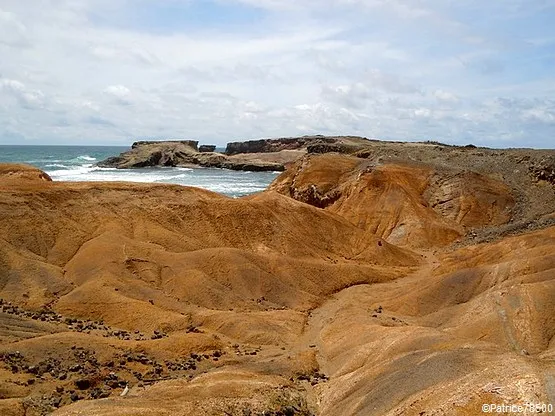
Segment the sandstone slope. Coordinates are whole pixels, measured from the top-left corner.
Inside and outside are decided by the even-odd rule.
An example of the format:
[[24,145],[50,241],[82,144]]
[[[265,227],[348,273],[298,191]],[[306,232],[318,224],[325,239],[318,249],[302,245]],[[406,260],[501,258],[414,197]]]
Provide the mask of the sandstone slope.
[[[498,174],[406,159],[387,161],[333,154],[306,157],[275,181],[270,191],[236,200],[203,190],[178,186],[116,183],[57,183],[46,180],[40,171],[14,165],[0,168],[0,355],[0,414],[37,415],[53,412],[57,415],[261,415],[479,415],[481,403],[555,402],[555,239],[553,187],[547,180],[534,178],[531,172],[506,178]],[[540,206],[532,206],[524,199],[543,192]],[[532,184],[528,193],[519,193],[526,184]],[[475,244],[480,235],[490,242]]]
[[270,188],[298,200],[340,215],[371,235],[377,235],[396,245],[418,248],[441,247],[458,240],[469,239],[487,241],[498,235],[525,228],[529,229],[554,223],[550,216],[555,210],[554,182],[549,179],[555,171],[555,151],[473,149],[418,143],[409,144],[374,142],[363,151],[350,155],[332,153],[307,155],[296,162],[271,184]]

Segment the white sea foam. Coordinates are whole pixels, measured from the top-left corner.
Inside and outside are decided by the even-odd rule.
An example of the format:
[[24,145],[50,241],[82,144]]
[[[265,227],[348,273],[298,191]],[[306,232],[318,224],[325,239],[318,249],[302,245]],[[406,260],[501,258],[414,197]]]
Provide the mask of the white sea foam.
[[168,182],[181,183],[181,180],[186,174],[175,175],[161,170],[122,170],[111,168],[100,168],[90,165],[77,167],[67,170],[62,170],[46,171],[54,180],[71,181],[118,181],[148,183],[161,183]]
[[72,167],[70,166],[58,163],[54,163],[52,164],[46,164],[45,167],[48,168],[54,168],[69,169]]
[[168,183],[202,188],[235,197],[262,191],[275,176],[269,172],[263,173],[249,172],[249,173],[207,168],[198,169],[186,168],[154,168],[132,169],[101,168],[89,163],[83,163],[84,159],[79,164],[75,164],[76,158],[71,161],[66,161],[67,164],[57,163],[52,163],[45,165],[47,173],[55,180],[62,181],[105,181],[112,182],[117,181],[147,183]]
[[192,176],[189,174],[187,174],[183,173],[185,174],[181,174],[169,176],[166,178],[172,180],[174,179],[185,178]]
[[75,159],[81,160],[90,161],[94,161],[98,160],[94,157],[93,157],[86,155],[81,155],[83,156],[79,156]]
[[67,160],[59,159],[39,159],[35,160],[25,160],[25,163],[29,164],[33,164],[52,163],[58,163],[67,162]]
[[[95,168],[91,166],[70,166],[65,168],[64,170],[47,170],[47,173],[54,178],[57,177],[61,177],[65,178],[70,177],[74,177],[86,174],[90,172],[94,171]],[[66,180],[68,179],[63,179]]]

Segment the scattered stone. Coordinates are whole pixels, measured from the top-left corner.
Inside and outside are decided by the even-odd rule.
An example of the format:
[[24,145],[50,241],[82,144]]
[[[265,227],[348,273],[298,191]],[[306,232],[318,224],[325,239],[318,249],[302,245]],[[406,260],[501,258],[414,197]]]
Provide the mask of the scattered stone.
[[201,333],[204,331],[202,331],[196,327],[192,325],[186,329],[187,334],[188,333]]
[[79,364],[78,364],[71,366],[69,369],[70,372],[76,372],[81,371],[83,367]]
[[92,399],[96,399],[99,398],[100,394],[101,394],[102,390],[98,388],[95,388],[90,391],[90,396]]
[[98,398],[106,398],[110,396],[111,392],[108,390],[102,390],[99,395]]
[[56,408],[60,407],[61,401],[62,401],[62,397],[58,396],[53,396],[51,399],[51,405]]
[[75,384],[79,390],[86,390],[90,388],[91,386],[90,380],[88,379],[79,379],[75,381]]

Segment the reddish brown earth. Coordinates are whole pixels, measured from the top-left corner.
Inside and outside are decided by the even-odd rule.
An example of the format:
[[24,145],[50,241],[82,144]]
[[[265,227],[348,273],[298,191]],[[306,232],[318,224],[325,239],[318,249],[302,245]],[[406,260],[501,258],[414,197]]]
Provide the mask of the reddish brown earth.
[[236,200],[198,189],[177,186],[116,183],[56,183],[34,168],[0,164],[0,415],[400,415],[480,415],[482,403],[555,403],[555,187],[532,169],[511,169],[512,163],[535,163],[536,153],[524,162],[504,160],[489,164],[459,149],[444,166],[415,144],[415,153],[427,154],[428,159],[399,155],[393,158],[331,154],[307,155],[284,172],[266,192]]

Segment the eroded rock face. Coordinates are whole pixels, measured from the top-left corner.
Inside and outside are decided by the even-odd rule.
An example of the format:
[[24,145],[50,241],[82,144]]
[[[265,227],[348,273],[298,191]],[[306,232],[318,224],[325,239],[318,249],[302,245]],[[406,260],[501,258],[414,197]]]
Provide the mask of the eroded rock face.
[[213,152],[216,150],[216,146],[214,145],[201,145],[199,148],[199,152],[204,153],[209,152]]
[[148,146],[158,146],[162,143],[173,144],[179,144],[184,146],[190,148],[195,151],[198,151],[198,141],[188,140],[161,140],[159,141],[138,141],[133,143],[131,147],[134,149],[141,147]]
[[209,151],[211,147],[204,147],[202,152],[197,151],[198,141],[149,142],[137,142],[132,145],[132,149],[115,157],[111,157],[97,164],[101,167],[112,167],[123,169],[161,166],[166,167],[187,166],[222,168],[236,170],[259,171],[284,171],[283,164],[259,160],[244,160],[238,157],[230,158],[222,154]]
[[425,199],[430,206],[444,217],[467,228],[473,228],[504,224],[508,223],[512,216],[513,209],[515,205],[515,199],[509,187],[500,181],[469,171],[463,171],[452,174],[437,175],[430,179],[430,183],[425,192]]
[[242,142],[233,142],[227,144],[225,153],[228,155],[232,155],[246,153],[266,153],[277,152],[283,150],[293,150],[298,149],[315,140],[322,140],[323,138],[284,138],[280,139],[269,139],[257,140]]
[[[438,160],[414,161],[415,155],[436,155],[411,144],[405,160],[403,147],[375,149],[363,158],[336,154],[308,155],[275,181],[272,190],[236,200],[200,189],[163,184],[65,183],[45,181],[30,167],[32,181],[1,175],[14,169],[0,166],[0,415],[37,415],[224,414],[323,415],[422,415],[433,409],[439,414],[480,414],[483,403],[553,402],[555,307],[555,203],[550,183],[533,179],[527,163],[514,153],[480,159],[483,149],[437,150]],[[471,238],[449,246],[450,233],[468,233],[495,230],[494,240],[478,244]],[[534,230],[517,228],[507,237],[505,227],[540,215],[545,221]]]
[[[538,181],[523,168],[522,164],[545,166],[546,155],[541,152],[515,151],[479,151],[473,148],[430,148],[423,144],[411,144],[406,150],[396,145],[376,144],[364,152],[355,156],[335,154],[309,155],[298,161],[272,183],[270,188],[298,200],[340,215],[373,235],[377,235],[396,245],[422,248],[446,245],[463,238],[476,238],[481,231],[486,239],[492,238],[493,227],[503,227],[504,232],[521,226],[530,227],[531,223],[550,213],[555,205],[555,193],[553,189],[544,191],[543,181]],[[451,161],[447,167],[435,154],[446,153],[442,157]],[[469,158],[468,151],[480,153]],[[421,162],[414,157],[420,156]]]
[[319,156],[309,156],[274,181],[270,188],[338,214],[371,235],[377,235],[395,244],[416,247],[442,246],[450,243],[462,235],[462,229],[455,223],[449,221],[429,207],[424,195],[431,169],[395,164],[370,166],[356,157],[327,154]]
[[[277,152],[285,150],[293,150],[315,146],[324,145],[333,146],[326,148],[325,152],[334,151],[336,151],[334,145],[338,147],[344,144],[365,143],[369,141],[365,138],[354,136],[328,136],[317,135],[315,136],[306,136],[294,138],[285,138],[257,140],[242,142],[236,142],[228,143],[226,149],[226,155],[232,155],[246,153],[268,153]],[[323,150],[318,153],[324,152]]]
[[109,158],[97,164],[101,167],[130,168],[135,168],[159,166],[177,166],[185,160],[197,153],[197,148],[198,142],[194,141],[174,141],[158,142],[145,141],[133,143],[131,150],[123,153],[118,156]]

